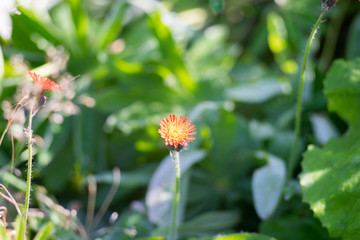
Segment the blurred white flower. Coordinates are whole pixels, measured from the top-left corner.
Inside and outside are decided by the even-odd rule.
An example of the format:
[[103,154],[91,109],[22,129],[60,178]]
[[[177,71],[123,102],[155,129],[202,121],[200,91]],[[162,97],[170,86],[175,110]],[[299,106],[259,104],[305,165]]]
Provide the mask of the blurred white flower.
[[0,0],[0,37],[4,39],[4,40],[8,40],[11,38],[12,30],[12,21],[10,15],[10,14],[15,12],[16,10],[15,4],[15,0]]

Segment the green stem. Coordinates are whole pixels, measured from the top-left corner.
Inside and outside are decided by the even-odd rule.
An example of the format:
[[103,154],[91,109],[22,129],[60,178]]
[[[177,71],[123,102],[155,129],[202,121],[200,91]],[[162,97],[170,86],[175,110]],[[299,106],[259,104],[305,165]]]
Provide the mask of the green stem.
[[171,154],[174,160],[175,168],[176,179],[175,182],[175,187],[174,204],[173,209],[172,222],[170,236],[170,240],[176,240],[177,238],[177,225],[176,221],[177,217],[177,212],[180,195],[179,189],[180,181],[180,176],[181,178],[180,171],[180,156],[178,151],[172,151]]
[[33,106],[31,106],[30,109],[29,115],[29,119],[27,131],[28,151],[28,161],[27,180],[27,184],[25,200],[25,206],[22,219],[21,228],[20,232],[22,236],[21,235],[21,239],[25,239],[26,237],[26,226],[30,201],[31,184],[32,168],[32,132]]
[[322,12],[316,22],[307,42],[303,63],[301,76],[297,99],[296,115],[295,124],[295,138],[292,149],[287,171],[287,179],[288,181],[291,177],[293,173],[293,170],[295,163],[297,146],[298,144],[301,125],[301,115],[302,97],[303,87],[306,67],[308,55],[310,48],[312,40],[326,12],[327,11],[322,11]]

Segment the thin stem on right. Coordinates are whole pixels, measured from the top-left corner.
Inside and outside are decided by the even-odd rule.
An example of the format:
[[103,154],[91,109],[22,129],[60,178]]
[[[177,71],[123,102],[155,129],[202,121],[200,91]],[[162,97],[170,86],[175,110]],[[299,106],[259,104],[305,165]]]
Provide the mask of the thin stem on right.
[[317,20],[307,42],[306,48],[304,56],[302,70],[299,87],[298,91],[297,102],[296,112],[295,127],[295,138],[292,149],[291,154],[288,165],[287,172],[287,181],[290,179],[293,173],[294,168],[295,164],[297,147],[299,139],[301,124],[301,115],[302,97],[303,87],[306,67],[308,55],[310,49],[311,43],[320,24],[326,12],[324,9]]

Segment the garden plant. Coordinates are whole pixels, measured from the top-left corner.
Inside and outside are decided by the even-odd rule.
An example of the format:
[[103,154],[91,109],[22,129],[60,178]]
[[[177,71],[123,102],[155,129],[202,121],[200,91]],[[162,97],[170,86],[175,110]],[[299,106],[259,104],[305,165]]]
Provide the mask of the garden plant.
[[0,239],[9,240],[81,239],[198,240],[360,240],[360,2],[355,0],[64,0],[0,0]]

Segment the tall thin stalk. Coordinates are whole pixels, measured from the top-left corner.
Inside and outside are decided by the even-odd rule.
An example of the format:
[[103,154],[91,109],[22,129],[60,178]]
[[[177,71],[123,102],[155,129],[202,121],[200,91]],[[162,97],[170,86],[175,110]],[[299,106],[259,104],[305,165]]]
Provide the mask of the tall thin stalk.
[[170,234],[170,240],[176,240],[177,238],[177,212],[180,196],[179,188],[180,184],[180,176],[181,178],[180,171],[180,155],[178,151],[171,151],[171,156],[173,157],[175,166],[175,177],[176,175],[175,182],[175,189],[174,202],[172,218],[172,222]]
[[25,239],[26,237],[26,226],[30,201],[31,184],[32,168],[32,129],[33,109],[33,105],[31,105],[29,114],[29,118],[27,132],[28,152],[28,160],[27,179],[27,183],[25,201],[25,207],[23,211],[23,214],[21,224],[20,235],[21,233],[20,239]]
[[302,97],[303,87],[306,67],[308,55],[310,49],[311,43],[320,24],[327,10],[323,10],[315,24],[309,37],[306,47],[303,62],[302,70],[298,92],[297,101],[296,113],[295,126],[295,138],[292,149],[291,154],[288,165],[287,174],[287,181],[291,178],[295,164],[296,156],[296,152],[299,139],[301,124],[301,115]]

